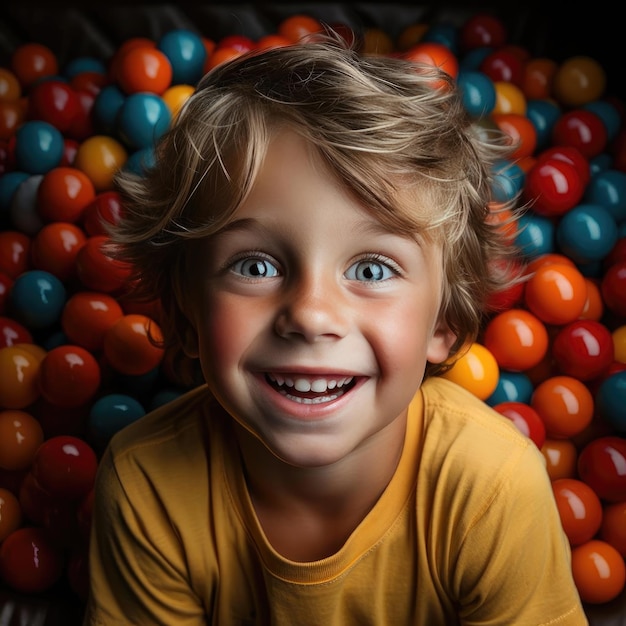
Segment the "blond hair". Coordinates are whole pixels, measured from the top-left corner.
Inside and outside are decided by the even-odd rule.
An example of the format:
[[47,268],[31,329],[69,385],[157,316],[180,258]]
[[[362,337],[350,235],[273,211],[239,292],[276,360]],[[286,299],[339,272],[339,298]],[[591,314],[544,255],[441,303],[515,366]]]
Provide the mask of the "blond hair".
[[[486,125],[477,126],[465,111],[453,80],[440,70],[391,56],[361,54],[335,38],[318,38],[314,41],[243,55],[216,67],[205,75],[178,115],[175,123],[155,147],[155,164],[141,176],[123,170],[116,179],[123,200],[124,218],[110,233],[117,257],[131,263],[135,296],[162,302],[161,328],[167,345],[178,344],[189,323],[184,313],[186,300],[193,289],[186,272],[194,248],[188,241],[207,237],[227,224],[252,187],[273,133],[287,125],[313,144],[330,169],[378,220],[398,233],[432,239],[442,247],[444,281],[441,314],[458,338],[450,355],[477,338],[490,294],[505,287],[510,277],[501,271],[503,259],[512,257],[511,241],[503,235],[502,225],[488,220],[493,180],[492,168],[510,149],[501,133]],[[400,191],[414,190],[415,203],[399,202]],[[427,376],[442,371],[442,365],[428,364]]]

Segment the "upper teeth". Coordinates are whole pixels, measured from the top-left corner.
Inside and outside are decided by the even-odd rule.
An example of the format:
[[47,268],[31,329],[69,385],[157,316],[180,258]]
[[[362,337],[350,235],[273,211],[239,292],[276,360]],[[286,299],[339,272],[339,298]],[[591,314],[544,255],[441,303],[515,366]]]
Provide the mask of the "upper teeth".
[[300,377],[294,379],[285,377],[275,374],[270,374],[269,377],[280,386],[292,387],[299,392],[307,392],[311,391],[320,393],[340,387],[344,386],[352,381],[354,377],[350,376],[335,379],[317,378],[309,379]]

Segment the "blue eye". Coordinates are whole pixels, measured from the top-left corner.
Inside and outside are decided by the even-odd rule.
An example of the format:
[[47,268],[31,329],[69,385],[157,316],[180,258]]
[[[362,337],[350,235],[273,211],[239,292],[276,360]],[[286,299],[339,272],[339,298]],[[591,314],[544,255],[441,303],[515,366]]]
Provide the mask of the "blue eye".
[[232,271],[248,278],[258,279],[263,278],[270,278],[278,276],[279,272],[275,265],[270,262],[269,260],[256,257],[249,257],[235,262],[232,267]]
[[345,275],[349,280],[353,280],[369,282],[375,282],[387,280],[393,277],[397,274],[394,270],[384,263],[372,260],[363,260],[355,263],[346,271]]

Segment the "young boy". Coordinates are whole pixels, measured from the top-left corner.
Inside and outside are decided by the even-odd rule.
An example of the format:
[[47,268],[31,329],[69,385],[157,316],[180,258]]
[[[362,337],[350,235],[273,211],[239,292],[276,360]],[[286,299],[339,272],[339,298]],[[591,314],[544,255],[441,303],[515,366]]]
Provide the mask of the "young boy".
[[141,179],[126,172],[119,179],[125,202],[125,220],[111,233],[120,257],[133,264],[138,295],[162,301],[161,327],[167,342],[199,361],[205,383],[116,434],[101,461],[96,490],[90,560],[92,586],[85,624],[356,626],[376,625],[527,624],[587,624],[571,574],[570,555],[540,451],[509,422],[463,389],[438,376],[459,350],[477,337],[487,297],[508,279],[494,271],[511,251],[501,229],[488,219],[491,165],[505,149],[471,126],[451,80],[436,71],[395,58],[359,55],[334,41],[317,41],[245,56],[219,66],[204,78],[157,150],[156,165]]

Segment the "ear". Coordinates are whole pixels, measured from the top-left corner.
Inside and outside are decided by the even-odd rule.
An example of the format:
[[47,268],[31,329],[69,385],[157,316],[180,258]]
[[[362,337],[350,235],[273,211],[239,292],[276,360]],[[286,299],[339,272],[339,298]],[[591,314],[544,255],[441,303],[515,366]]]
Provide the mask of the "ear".
[[450,350],[457,339],[457,335],[451,330],[445,320],[440,319],[428,344],[427,349],[427,360],[432,363],[441,363],[449,357]]

